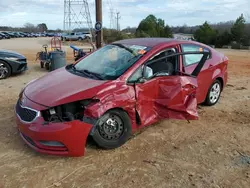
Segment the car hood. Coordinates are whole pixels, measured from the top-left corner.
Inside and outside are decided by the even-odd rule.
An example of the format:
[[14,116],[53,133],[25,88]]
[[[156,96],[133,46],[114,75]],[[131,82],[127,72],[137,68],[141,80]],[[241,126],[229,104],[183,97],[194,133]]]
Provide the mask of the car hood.
[[52,107],[80,100],[91,98],[95,96],[95,95],[100,89],[103,84],[107,82],[102,80],[95,80],[75,75],[69,72],[64,67],[51,72],[44,76],[32,82],[26,86],[24,93],[26,96],[28,98],[34,102],[48,107]]
[[24,56],[23,55],[13,51],[0,49],[0,58],[3,57],[14,57],[18,58],[23,59],[26,57]]

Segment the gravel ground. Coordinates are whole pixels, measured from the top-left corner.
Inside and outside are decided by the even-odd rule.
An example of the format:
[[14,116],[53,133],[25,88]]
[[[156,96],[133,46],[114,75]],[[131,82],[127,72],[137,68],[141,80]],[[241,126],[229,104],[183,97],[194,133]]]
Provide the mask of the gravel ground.
[[[4,40],[0,41],[0,48],[15,50],[27,56],[29,63],[29,70],[22,74],[14,76],[0,82],[0,187],[20,187],[31,188],[60,187],[64,188],[89,187],[103,187],[107,188],[116,187],[174,187],[187,188],[191,187],[204,188],[250,188],[250,182],[250,111],[250,51],[222,50],[230,58],[229,71],[229,82],[224,91],[218,104],[212,107],[199,106],[200,119],[196,121],[163,121],[145,129],[132,138],[123,147],[113,150],[101,150],[92,145],[87,146],[86,156],[78,158],[67,158],[43,155],[35,152],[25,145],[19,136],[15,125],[13,109],[19,93],[24,84],[47,73],[40,68],[39,63],[34,61],[36,53],[41,50],[41,45],[50,41],[44,37],[38,39],[27,39]],[[67,61],[72,62],[72,51],[67,49]]]

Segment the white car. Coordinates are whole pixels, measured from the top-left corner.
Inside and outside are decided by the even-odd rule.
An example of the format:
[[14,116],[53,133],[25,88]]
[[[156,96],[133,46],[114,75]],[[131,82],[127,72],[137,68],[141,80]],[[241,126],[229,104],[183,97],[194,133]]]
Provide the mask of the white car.
[[73,41],[74,40],[76,41],[77,40],[81,41],[87,39],[91,39],[92,37],[92,35],[88,32],[73,32],[69,34],[67,34],[62,36],[62,40],[66,40],[65,41],[69,40]]

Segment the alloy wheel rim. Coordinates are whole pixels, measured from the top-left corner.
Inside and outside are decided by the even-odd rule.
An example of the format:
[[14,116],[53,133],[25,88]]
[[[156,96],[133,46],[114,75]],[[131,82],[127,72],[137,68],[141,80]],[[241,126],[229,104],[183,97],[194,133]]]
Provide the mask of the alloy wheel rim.
[[6,76],[8,73],[8,68],[2,63],[0,63],[0,78],[2,78],[6,77]]
[[209,98],[211,103],[216,103],[218,101],[220,94],[221,90],[220,85],[219,83],[215,83],[212,87],[210,91],[210,93]]
[[124,131],[124,126],[123,122],[119,116],[112,114],[105,120],[101,122],[103,122],[99,127],[99,132],[102,137],[107,140],[116,140],[120,138]]

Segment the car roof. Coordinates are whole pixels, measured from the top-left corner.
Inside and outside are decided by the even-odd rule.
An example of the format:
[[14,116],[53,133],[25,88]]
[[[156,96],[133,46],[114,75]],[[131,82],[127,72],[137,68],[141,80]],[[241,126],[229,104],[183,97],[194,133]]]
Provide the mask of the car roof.
[[178,44],[183,43],[197,44],[200,45],[205,46],[209,47],[208,46],[194,41],[184,40],[169,38],[134,38],[132,39],[127,39],[114,42],[114,44],[119,44],[134,45],[138,45],[147,47],[151,47],[152,48],[156,46],[161,44],[174,43]]

